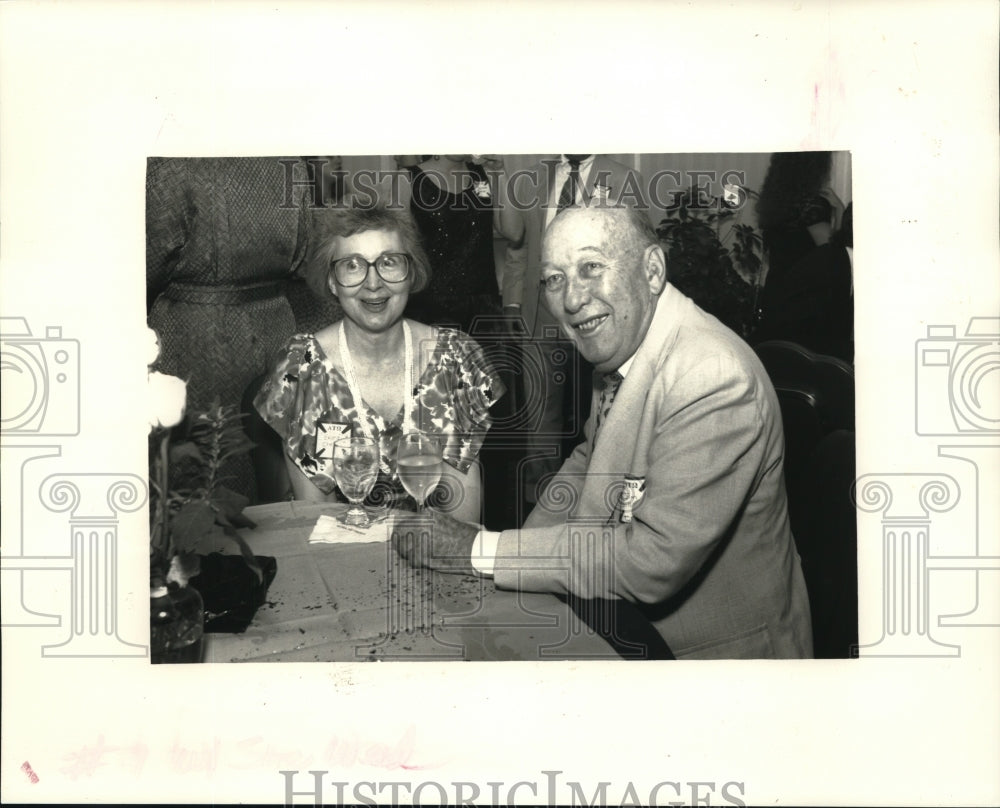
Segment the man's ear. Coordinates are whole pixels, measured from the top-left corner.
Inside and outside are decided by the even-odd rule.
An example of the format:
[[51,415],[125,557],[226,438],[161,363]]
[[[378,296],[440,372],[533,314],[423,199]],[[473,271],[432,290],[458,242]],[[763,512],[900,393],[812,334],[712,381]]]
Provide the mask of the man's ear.
[[650,245],[647,249],[644,258],[644,268],[652,295],[658,295],[662,293],[666,282],[666,265],[664,252],[659,245]]

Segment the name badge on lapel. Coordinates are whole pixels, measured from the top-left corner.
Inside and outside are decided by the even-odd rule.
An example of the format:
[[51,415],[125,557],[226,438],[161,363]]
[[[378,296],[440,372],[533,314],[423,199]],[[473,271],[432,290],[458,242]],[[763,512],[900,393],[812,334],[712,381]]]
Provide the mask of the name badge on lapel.
[[334,443],[343,437],[349,437],[351,432],[350,425],[345,423],[323,422],[317,422],[316,437],[316,457],[326,462],[323,471],[327,473],[332,472]]
[[633,519],[633,510],[643,498],[645,490],[645,477],[635,475],[625,474],[624,485],[620,497],[620,502],[622,510],[620,520],[624,523],[630,523]]

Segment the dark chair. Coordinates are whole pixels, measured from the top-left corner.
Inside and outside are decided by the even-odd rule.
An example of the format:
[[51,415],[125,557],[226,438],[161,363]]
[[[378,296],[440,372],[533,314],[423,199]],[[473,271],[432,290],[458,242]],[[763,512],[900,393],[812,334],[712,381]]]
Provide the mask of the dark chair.
[[836,358],[814,353],[797,344],[784,341],[766,341],[755,348],[775,388],[781,409],[785,440],[784,468],[790,521],[810,598],[814,636],[814,653],[817,658],[850,658],[857,643],[857,547],[856,514],[851,497],[851,487],[855,478],[854,403],[854,375],[851,366]]
[[287,500],[293,498],[291,482],[285,465],[283,448],[281,438],[261,417],[253,405],[254,398],[266,378],[266,374],[256,377],[246,388],[242,396],[241,409],[244,415],[244,429],[248,437],[255,445],[250,454],[256,480],[256,496],[254,504]]
[[814,449],[807,473],[808,509],[796,535],[811,601],[814,636],[814,655],[818,658],[846,658],[855,656],[858,642],[858,605],[856,512],[850,492],[856,477],[855,454],[855,433],[837,429],[825,436]]

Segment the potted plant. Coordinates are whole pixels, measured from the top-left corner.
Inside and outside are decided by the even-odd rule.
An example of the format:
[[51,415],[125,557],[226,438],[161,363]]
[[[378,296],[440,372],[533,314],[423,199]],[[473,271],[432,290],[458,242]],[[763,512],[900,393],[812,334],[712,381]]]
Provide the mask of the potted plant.
[[669,282],[741,336],[747,339],[756,324],[757,297],[760,285],[763,249],[762,238],[754,227],[740,221],[740,214],[749,199],[758,196],[752,190],[738,186],[726,185],[722,198],[710,196],[703,188],[693,186],[675,195],[673,202],[657,229],[666,257]]
[[[274,573],[274,560],[256,557],[237,529],[255,526],[242,512],[249,500],[226,486],[225,466],[231,458],[247,453],[252,447],[241,426],[242,416],[235,406],[214,402],[208,409],[185,413],[186,386],[182,380],[151,370],[148,376],[149,406],[151,653],[154,662],[199,661],[205,623],[244,605],[243,601],[255,601],[255,610]],[[243,584],[233,587],[230,580],[220,580],[220,569],[232,567],[217,554],[199,556],[197,549],[210,542],[213,534],[227,537],[238,545],[243,562],[234,559],[246,573]],[[153,363],[159,353],[155,332],[151,332]],[[206,561],[211,561],[212,576],[205,577]],[[268,562],[266,573],[261,562]]]

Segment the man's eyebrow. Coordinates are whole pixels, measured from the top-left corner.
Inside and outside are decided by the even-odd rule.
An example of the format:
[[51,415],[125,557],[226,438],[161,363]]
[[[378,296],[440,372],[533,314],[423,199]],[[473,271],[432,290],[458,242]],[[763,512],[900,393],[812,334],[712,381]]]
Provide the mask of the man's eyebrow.
[[[587,245],[576,248],[575,252],[579,254],[585,252],[594,252],[604,256],[604,249],[600,246],[595,246]],[[540,269],[553,268],[555,267],[555,263],[551,261],[547,261],[543,260],[540,264]]]

